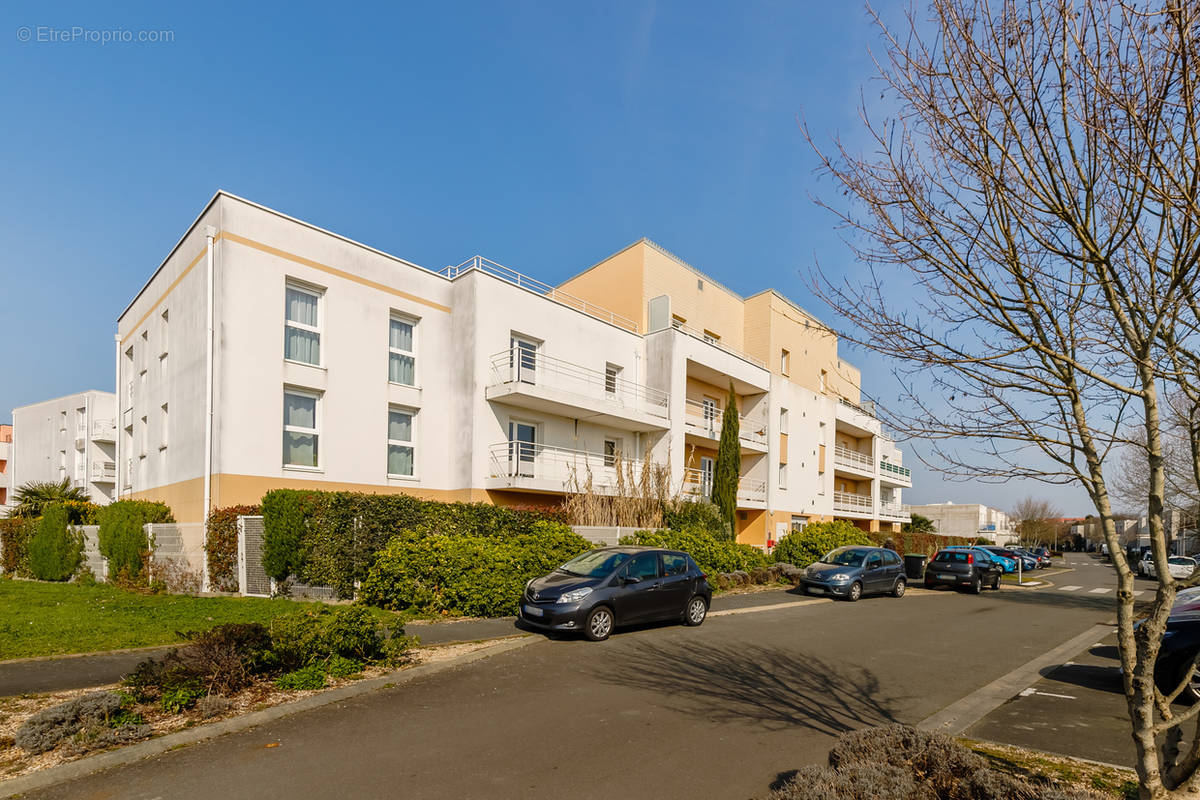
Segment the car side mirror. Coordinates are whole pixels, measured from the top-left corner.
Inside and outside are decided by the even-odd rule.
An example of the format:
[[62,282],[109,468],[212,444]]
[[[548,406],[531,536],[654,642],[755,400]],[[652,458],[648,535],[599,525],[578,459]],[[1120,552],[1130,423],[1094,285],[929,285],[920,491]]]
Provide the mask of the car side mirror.
[[635,576],[624,576],[621,578],[622,584],[626,585],[640,583],[642,578]]

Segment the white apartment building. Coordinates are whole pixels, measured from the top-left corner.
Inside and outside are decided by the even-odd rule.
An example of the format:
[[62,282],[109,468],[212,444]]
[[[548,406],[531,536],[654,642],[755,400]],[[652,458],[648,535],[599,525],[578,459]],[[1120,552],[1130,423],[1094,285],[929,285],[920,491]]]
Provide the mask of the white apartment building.
[[96,504],[106,504],[114,500],[116,477],[116,396],[108,392],[90,390],[14,409],[9,467],[9,485],[13,491],[30,481],[57,482],[67,478],[72,486],[84,489]]
[[682,494],[706,494],[711,486],[721,414],[732,383],[741,417],[742,474],[737,515],[740,540],[762,546],[805,521],[845,517],[865,528],[894,527],[909,518],[900,493],[912,483],[898,447],[884,435],[869,403],[861,403],[858,370],[837,356],[837,338],[814,317],[771,289],[744,299],[646,239],[635,243],[555,288],[480,257],[436,272],[219,191],[118,320],[118,494],[165,501],[180,521],[200,521],[207,508],[258,502],[268,489],[284,487],[407,493],[434,499],[533,505],[558,504],[572,476],[602,492],[615,492],[618,462],[670,464],[673,486]]
[[11,460],[12,438],[12,424],[0,424],[0,516],[6,516],[12,503],[13,488],[10,484],[11,478],[11,472],[9,465]]
[[910,513],[923,516],[932,520],[938,533],[943,535],[970,538],[982,537],[994,543],[1004,545],[1016,539],[1015,524],[1005,512],[980,504],[959,504],[948,502],[933,504],[915,504],[910,506]]

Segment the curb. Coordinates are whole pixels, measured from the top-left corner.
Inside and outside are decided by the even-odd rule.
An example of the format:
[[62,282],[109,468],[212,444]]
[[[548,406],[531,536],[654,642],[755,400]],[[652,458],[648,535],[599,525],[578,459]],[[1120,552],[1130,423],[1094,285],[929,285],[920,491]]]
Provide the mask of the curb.
[[229,719],[189,728],[114,750],[107,751],[30,774],[0,782],[0,800],[84,777],[95,772],[129,764],[191,744],[256,727],[291,715],[304,712],[461,666],[540,641],[540,637],[522,635],[518,638],[502,641],[471,653],[436,664],[423,665],[397,670],[381,676]]

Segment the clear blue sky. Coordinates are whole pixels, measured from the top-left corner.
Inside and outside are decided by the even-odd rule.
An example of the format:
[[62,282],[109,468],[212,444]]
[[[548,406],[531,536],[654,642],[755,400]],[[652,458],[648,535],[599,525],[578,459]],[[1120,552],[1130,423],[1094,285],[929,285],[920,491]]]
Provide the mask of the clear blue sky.
[[[862,5],[850,2],[655,3],[455,2],[360,9],[353,4],[301,3],[219,5],[15,3],[0,14],[0,96],[8,113],[0,133],[3,173],[0,195],[0,331],[5,363],[0,375],[0,420],[8,420],[13,407],[86,388],[111,389],[115,319],[218,187],[429,267],[438,268],[479,253],[553,284],[644,235],[652,238],[743,294],[772,285],[830,322],[834,316],[805,290],[813,260],[835,267],[850,257],[809,194],[834,191],[813,175],[814,159],[797,126],[801,113],[819,134],[855,136],[860,90],[873,73],[868,48],[877,42]],[[909,502],[984,502],[1008,509],[1026,493],[1045,494],[1070,514],[1087,511],[1081,492],[1051,487],[946,483],[910,456],[916,472]],[[863,370],[864,390],[886,403],[896,395],[887,367],[862,353],[846,352]],[[169,30],[175,41],[155,44],[87,41],[110,31]]]

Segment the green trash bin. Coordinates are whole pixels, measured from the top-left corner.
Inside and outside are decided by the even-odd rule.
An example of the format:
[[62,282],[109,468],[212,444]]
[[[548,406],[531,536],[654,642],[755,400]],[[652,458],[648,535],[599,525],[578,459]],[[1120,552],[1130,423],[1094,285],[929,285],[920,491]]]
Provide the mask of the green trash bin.
[[905,575],[910,580],[922,580],[924,576],[925,568],[928,557],[923,554],[906,554],[904,557]]

